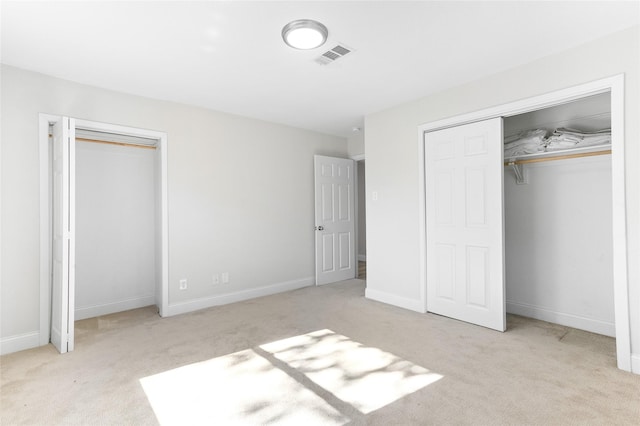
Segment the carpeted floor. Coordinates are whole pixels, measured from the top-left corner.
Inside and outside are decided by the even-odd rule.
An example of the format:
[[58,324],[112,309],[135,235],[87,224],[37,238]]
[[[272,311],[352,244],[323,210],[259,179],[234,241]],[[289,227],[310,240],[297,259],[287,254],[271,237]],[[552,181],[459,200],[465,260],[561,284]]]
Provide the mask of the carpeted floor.
[[508,332],[500,333],[435,315],[415,313],[365,299],[363,280],[353,280],[331,285],[308,288],[164,319],[159,318],[152,307],[76,322],[76,351],[59,356],[51,345],[1,357],[1,424],[53,425],[60,424],[142,425],[147,424],[351,424],[355,425],[456,424],[561,424],[640,424],[640,377],[616,369],[614,339],[521,317],[508,316]]

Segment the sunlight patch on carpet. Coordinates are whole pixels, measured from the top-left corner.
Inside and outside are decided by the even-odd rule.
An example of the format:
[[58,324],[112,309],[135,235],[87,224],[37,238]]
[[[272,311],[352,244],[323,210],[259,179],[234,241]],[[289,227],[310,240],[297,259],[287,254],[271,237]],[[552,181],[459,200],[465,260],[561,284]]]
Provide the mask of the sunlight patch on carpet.
[[366,414],[385,406],[442,378],[442,376],[377,348],[367,347],[348,338],[328,330],[322,330],[260,346],[265,350],[294,369],[303,373],[311,380],[334,395],[341,400],[350,404],[362,413]]
[[343,425],[357,417],[383,407],[440,379],[440,375],[377,348],[368,347],[326,329],[286,339],[205,361],[192,364],[139,379],[160,425],[241,424]]
[[262,424],[274,422],[281,424],[303,425],[312,424],[344,424],[348,420],[319,397],[290,377],[284,372],[272,366],[268,361],[251,350],[245,350],[240,352],[193,364],[144,378],[140,382],[161,425],[236,424]]

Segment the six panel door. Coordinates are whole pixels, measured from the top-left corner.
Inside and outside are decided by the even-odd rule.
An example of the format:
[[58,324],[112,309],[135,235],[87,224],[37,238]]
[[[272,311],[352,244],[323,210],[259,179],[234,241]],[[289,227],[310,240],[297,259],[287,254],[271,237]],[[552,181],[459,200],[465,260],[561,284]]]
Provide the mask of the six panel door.
[[427,311],[502,331],[506,329],[504,289],[503,169],[502,162],[502,117],[426,133],[425,134],[427,265]]
[[316,284],[326,284],[356,277],[356,269],[355,260],[354,173],[354,160],[322,156],[315,156],[315,184]]

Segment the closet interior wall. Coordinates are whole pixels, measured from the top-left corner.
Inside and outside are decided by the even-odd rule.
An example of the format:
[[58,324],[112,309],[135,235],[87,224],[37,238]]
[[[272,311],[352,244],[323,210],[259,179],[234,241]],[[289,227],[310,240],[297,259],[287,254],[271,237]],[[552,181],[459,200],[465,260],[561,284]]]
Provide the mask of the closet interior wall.
[[89,142],[78,138],[76,144],[76,295],[75,316],[76,320],[157,304],[157,293],[159,254],[159,229],[157,217],[159,198],[157,183],[159,178],[158,156],[155,149],[132,146]]
[[[507,312],[561,324],[605,335],[615,336],[614,317],[612,230],[612,195],[611,154],[591,157],[549,161],[523,165],[528,183],[518,184],[513,170],[506,165],[504,179],[506,300]],[[585,131],[600,130],[611,126],[610,93],[605,93],[565,104],[504,119],[504,136],[508,137],[521,131],[541,128],[553,132],[556,128],[565,127]]]

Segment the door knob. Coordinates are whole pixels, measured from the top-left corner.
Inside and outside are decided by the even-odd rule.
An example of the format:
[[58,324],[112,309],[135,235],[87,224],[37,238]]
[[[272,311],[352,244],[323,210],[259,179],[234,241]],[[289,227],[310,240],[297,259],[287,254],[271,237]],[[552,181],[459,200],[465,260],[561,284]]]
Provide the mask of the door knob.
[[323,231],[324,229],[324,227],[322,226],[317,226],[316,225],[315,230],[319,231]]

